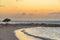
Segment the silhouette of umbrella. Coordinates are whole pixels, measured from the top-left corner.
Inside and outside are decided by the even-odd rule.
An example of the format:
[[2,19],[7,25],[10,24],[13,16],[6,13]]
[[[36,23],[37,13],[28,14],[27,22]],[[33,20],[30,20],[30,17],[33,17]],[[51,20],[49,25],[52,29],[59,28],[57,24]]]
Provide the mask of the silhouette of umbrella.
[[7,18],[2,21],[4,22],[8,22],[12,20]]
[[12,20],[8,18],[7,18],[2,21],[5,22],[7,26],[8,22],[10,22]]

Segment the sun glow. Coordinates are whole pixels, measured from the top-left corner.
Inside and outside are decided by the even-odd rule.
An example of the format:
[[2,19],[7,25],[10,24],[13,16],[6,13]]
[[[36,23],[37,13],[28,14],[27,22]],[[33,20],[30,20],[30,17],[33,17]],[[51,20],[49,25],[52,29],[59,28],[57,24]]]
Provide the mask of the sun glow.
[[[36,10],[41,11],[42,9],[48,11],[49,10],[55,10],[53,11],[58,10],[60,10],[60,5],[59,7],[60,4],[58,0],[25,0],[21,2],[18,2],[18,8],[20,8],[20,7],[24,10],[30,10],[28,11],[32,10]],[[48,10],[46,10],[46,9],[47,9]]]
[[10,0],[2,0],[1,4],[5,6],[4,7],[0,7],[0,13],[18,13],[22,12],[31,13],[43,13],[41,14],[45,13],[45,14],[49,12],[60,11],[60,1],[58,0],[17,0],[19,1],[13,0],[14,1]]

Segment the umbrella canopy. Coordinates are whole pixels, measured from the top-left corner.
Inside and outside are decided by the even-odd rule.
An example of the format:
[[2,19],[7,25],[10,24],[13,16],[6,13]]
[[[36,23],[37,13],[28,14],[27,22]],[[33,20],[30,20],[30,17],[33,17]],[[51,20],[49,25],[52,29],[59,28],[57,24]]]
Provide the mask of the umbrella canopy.
[[7,18],[2,21],[4,22],[8,22],[12,20],[8,18]]

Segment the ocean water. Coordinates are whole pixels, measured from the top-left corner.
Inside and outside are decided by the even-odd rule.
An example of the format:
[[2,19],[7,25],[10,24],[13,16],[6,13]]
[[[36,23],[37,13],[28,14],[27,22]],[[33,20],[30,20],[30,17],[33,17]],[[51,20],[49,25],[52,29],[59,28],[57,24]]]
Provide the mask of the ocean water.
[[60,40],[60,27],[36,27],[34,28],[29,28],[19,29],[15,31],[15,33],[16,37],[20,40]]
[[[19,24],[23,23],[24,24],[35,23],[42,24],[40,23],[52,24],[60,24],[60,21],[11,21],[7,23],[12,24]],[[0,21],[0,24],[5,24],[5,22]]]

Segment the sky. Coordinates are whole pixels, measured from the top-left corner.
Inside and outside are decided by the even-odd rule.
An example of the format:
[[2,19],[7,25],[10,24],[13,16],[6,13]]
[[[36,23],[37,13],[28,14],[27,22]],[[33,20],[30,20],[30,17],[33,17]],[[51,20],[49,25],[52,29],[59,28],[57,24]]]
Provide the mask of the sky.
[[35,20],[39,20],[43,19],[46,20],[47,18],[47,20],[51,19],[49,20],[53,19],[56,20],[60,19],[59,16],[60,18],[60,0],[0,0],[0,19],[7,18],[18,19],[22,20],[20,19],[26,20],[24,19]]

